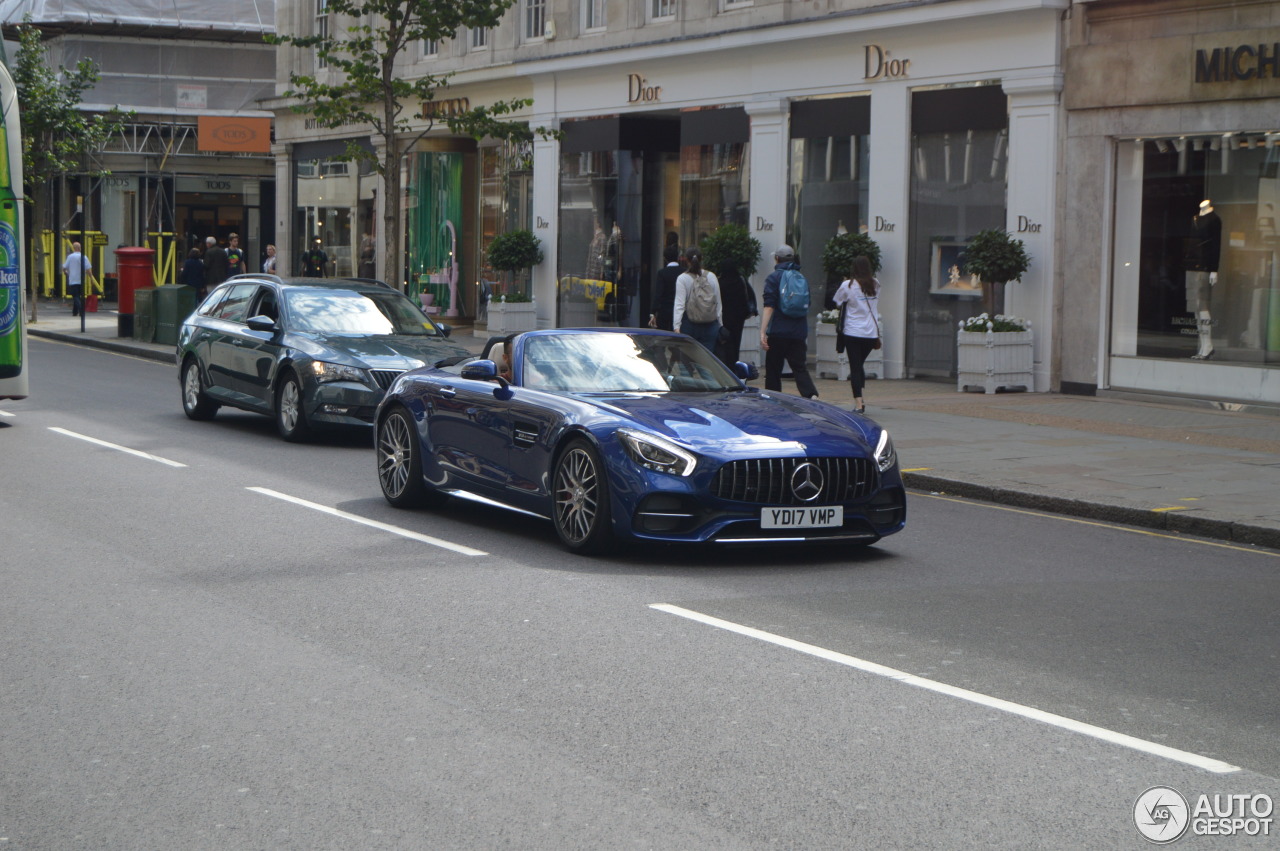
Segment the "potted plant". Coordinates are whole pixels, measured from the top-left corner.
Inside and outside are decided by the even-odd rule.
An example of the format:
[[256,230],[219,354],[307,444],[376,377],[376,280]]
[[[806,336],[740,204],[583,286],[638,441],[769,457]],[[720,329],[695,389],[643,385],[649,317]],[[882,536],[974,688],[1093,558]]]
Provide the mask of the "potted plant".
[[868,257],[874,274],[881,269],[881,253],[878,244],[868,235],[861,233],[844,233],[835,235],[826,243],[822,256],[822,266],[827,278],[824,306],[830,303],[830,299],[841,282],[848,278],[854,257],[862,255]]
[[506,292],[493,294],[487,309],[487,329],[491,335],[505,335],[537,329],[536,308],[527,290],[527,278],[522,286],[515,286],[515,274],[532,268],[543,260],[539,239],[528,229],[507,232],[496,236],[490,244],[487,253],[489,264],[495,269],[507,273]]
[[[728,269],[736,269],[750,287],[750,279],[757,270],[762,254],[762,246],[759,240],[752,236],[744,225],[727,224],[721,226],[699,245],[703,255],[704,265],[722,279]],[[751,363],[760,363],[758,303],[757,299],[757,313],[747,317],[743,327],[738,359]]]
[[[516,272],[523,272],[542,262],[543,253],[540,247],[540,240],[528,229],[520,229],[506,232],[495,237],[490,244],[487,251],[488,262],[494,269],[508,273],[507,288],[508,292],[514,293]],[[522,286],[519,290],[527,295],[527,286]]]
[[1018,281],[1029,266],[1030,259],[1021,240],[1014,239],[1004,229],[995,228],[981,231],[970,240],[962,253],[967,273],[978,277],[983,284],[985,305],[989,313],[1003,304],[1003,290],[997,291],[997,287],[1003,288],[1009,281]]
[[1011,315],[984,313],[960,322],[957,334],[957,384],[959,392],[975,386],[988,393],[1015,389],[1030,390],[1033,386],[1033,339],[1030,321]]

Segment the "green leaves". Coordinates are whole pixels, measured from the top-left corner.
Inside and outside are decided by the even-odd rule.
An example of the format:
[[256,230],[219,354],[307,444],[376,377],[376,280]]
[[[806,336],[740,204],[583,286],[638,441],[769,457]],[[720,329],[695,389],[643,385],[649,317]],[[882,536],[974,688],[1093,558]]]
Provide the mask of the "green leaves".
[[842,280],[849,277],[854,256],[866,256],[871,264],[873,273],[880,271],[881,252],[878,244],[868,235],[861,233],[845,233],[834,236],[827,242],[822,257],[822,267],[829,277]]
[[970,274],[975,274],[984,282],[990,284],[1000,284],[1018,280],[1029,266],[1030,258],[1026,252],[1022,241],[1013,239],[1007,231],[997,228],[980,231],[964,248],[963,257],[966,271]]
[[491,266],[499,271],[515,272],[531,267],[543,261],[543,253],[540,248],[540,241],[531,231],[522,229],[507,232],[494,237],[487,250],[487,257]]
[[720,227],[698,245],[703,254],[704,266],[720,276],[728,265],[733,264],[744,278],[749,278],[756,272],[762,252],[762,246],[759,240],[751,236],[747,228],[741,225],[727,224]]

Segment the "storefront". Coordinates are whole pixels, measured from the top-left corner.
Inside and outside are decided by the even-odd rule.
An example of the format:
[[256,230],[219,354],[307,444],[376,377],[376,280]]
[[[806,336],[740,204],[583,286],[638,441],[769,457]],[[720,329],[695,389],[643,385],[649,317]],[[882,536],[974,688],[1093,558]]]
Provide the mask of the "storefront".
[[1240,29],[1236,6],[1271,7],[1270,20],[1280,14],[1280,3],[1221,4],[1210,11],[1188,9],[1185,4],[1093,2],[1082,8],[1072,26],[1067,79],[1068,137],[1067,209],[1081,212],[1068,218],[1064,232],[1064,250],[1082,274],[1064,280],[1062,389],[1089,394],[1104,389],[1154,392],[1236,402],[1275,403],[1280,401],[1280,274],[1276,223],[1280,200],[1280,28]]
[[535,144],[534,219],[541,239],[553,247],[534,279],[541,325],[645,324],[652,284],[668,240],[693,245],[724,223],[744,224],[762,244],[764,256],[751,282],[759,290],[772,266],[769,254],[783,242],[796,247],[817,304],[831,285],[821,263],[825,243],[839,232],[859,230],[874,238],[881,249],[886,372],[890,377],[955,375],[955,323],[982,310],[982,290],[952,286],[947,273],[968,240],[984,228],[1005,227],[1025,242],[1033,267],[1004,293],[1002,308],[1032,320],[1036,335],[1035,389],[1049,390],[1053,329],[1054,233],[1061,75],[1057,62],[1061,8],[980,1],[860,12],[686,42],[679,51],[662,42],[532,63],[522,70],[534,82],[534,123],[560,127],[564,138]]

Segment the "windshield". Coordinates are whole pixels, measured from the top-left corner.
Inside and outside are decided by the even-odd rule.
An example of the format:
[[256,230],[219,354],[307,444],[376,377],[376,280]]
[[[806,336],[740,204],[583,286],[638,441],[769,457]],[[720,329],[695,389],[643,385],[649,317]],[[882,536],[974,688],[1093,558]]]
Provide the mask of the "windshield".
[[741,385],[735,376],[701,344],[684,337],[601,332],[527,337],[523,347],[521,384],[528,388],[577,392],[720,392],[740,389]]
[[310,333],[361,336],[407,335],[420,336],[440,336],[440,332],[412,301],[397,292],[361,292],[342,290],[331,291],[287,289],[285,293],[291,330]]

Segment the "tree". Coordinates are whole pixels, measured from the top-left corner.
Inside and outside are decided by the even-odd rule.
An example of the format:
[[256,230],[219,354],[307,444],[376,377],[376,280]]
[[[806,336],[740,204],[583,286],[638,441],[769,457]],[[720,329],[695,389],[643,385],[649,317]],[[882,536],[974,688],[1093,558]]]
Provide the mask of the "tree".
[[[114,108],[107,113],[91,114],[81,110],[82,94],[93,87],[99,78],[96,64],[90,58],[82,59],[72,70],[60,65],[55,72],[49,65],[40,30],[31,24],[28,15],[18,30],[20,44],[15,59],[13,74],[21,113],[24,182],[28,211],[37,210],[41,217],[27,215],[27,221],[40,221],[47,230],[52,206],[45,191],[55,179],[73,171],[100,177],[109,173],[106,169],[89,167],[90,156],[106,148],[108,141],[119,133],[123,124],[132,114]],[[36,285],[34,269],[43,267],[39,241],[35,239],[36,263],[32,264],[30,284],[34,293]],[[31,298],[31,320],[35,322],[38,298]]]
[[964,250],[962,258],[967,272],[978,276],[984,287],[984,300],[990,313],[999,310],[1003,304],[1003,288],[1008,282],[1020,280],[1023,273],[1029,268],[1030,260],[1022,240],[1013,239],[1008,232],[1000,228],[982,230],[970,240]]
[[[404,265],[398,260],[401,226],[399,199],[402,188],[402,155],[441,121],[452,131],[479,139],[487,137],[517,140],[532,140],[533,133],[526,124],[502,118],[532,104],[530,99],[515,99],[439,114],[430,108],[438,91],[446,87],[453,74],[428,74],[410,81],[397,72],[397,60],[413,43],[453,38],[461,28],[495,27],[515,0],[327,0],[329,19],[342,18],[341,26],[330,24],[327,31],[304,36],[276,35],[266,37],[269,42],[314,50],[317,61],[327,69],[319,75],[290,73],[291,89],[284,94],[299,101],[294,111],[312,115],[320,126],[334,128],[353,124],[369,126],[382,145],[380,152],[369,152],[353,140],[339,159],[368,161],[382,178],[383,215],[382,254],[385,276]],[[406,112],[408,105],[420,103],[423,109]],[[415,127],[414,118],[426,119],[424,125]],[[539,129],[539,133],[547,137],[552,133]]]

